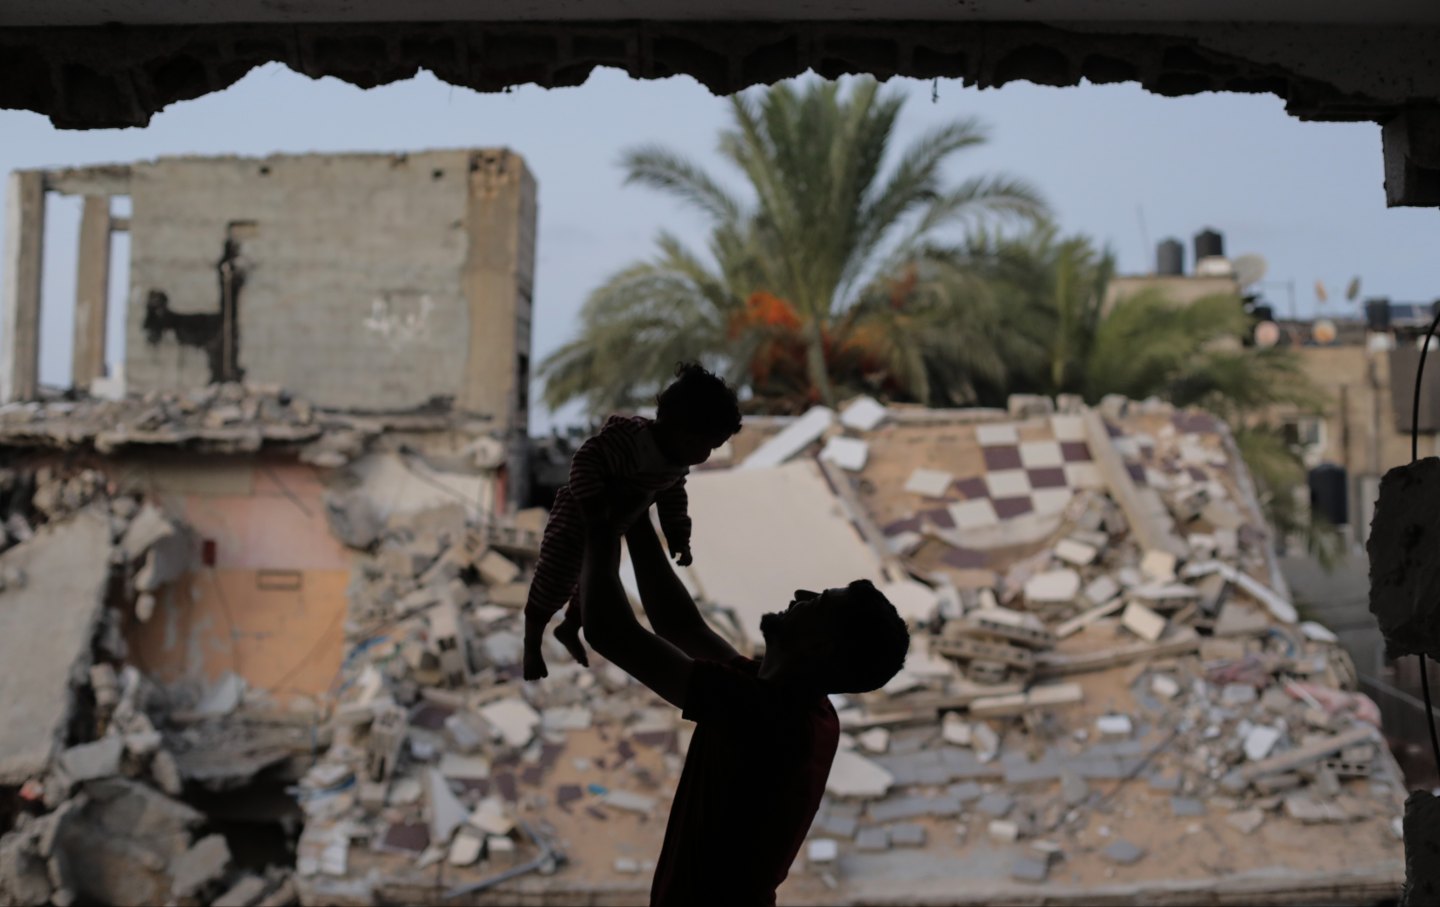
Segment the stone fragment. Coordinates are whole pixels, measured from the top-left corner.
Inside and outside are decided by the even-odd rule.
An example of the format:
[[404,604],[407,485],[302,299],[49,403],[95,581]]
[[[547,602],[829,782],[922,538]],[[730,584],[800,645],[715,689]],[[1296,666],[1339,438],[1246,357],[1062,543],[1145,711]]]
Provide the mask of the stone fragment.
[[517,580],[520,574],[520,569],[513,561],[491,548],[485,552],[474,566],[487,585],[494,586],[511,583]]
[[469,866],[477,863],[485,847],[485,839],[463,830],[456,834],[448,852],[448,861],[451,865],[462,866]]
[[1018,840],[1020,836],[1020,829],[1018,823],[1003,819],[995,819],[988,822],[987,832],[991,839],[999,843],[1012,843]]
[[1133,731],[1133,724],[1131,719],[1128,715],[1113,713],[1100,716],[1096,719],[1095,725],[1097,730],[1102,736],[1116,738],[1129,738]]
[[1047,881],[1050,861],[1030,856],[1019,856],[1014,859],[1011,865],[1010,875],[1014,880],[1037,883]]
[[840,421],[845,427],[865,432],[872,431],[879,426],[888,415],[888,409],[871,397],[863,396],[852,400],[839,414]]
[[1059,559],[1076,566],[1086,566],[1092,563],[1098,555],[1099,551],[1095,547],[1073,539],[1068,538],[1060,541],[1055,545],[1054,554]]
[[899,847],[924,847],[927,838],[925,826],[915,823],[897,823],[889,827],[891,845]]
[[1140,571],[1152,579],[1162,582],[1172,582],[1176,577],[1177,557],[1169,552],[1157,549],[1151,549],[1146,551],[1142,558],[1140,565]]
[[219,880],[229,868],[231,856],[225,837],[218,834],[211,834],[199,840],[171,864],[170,869],[172,876],[172,895],[178,900],[186,900],[199,897],[204,890]]
[[1281,736],[1281,732],[1275,728],[1263,725],[1252,728],[1246,736],[1243,744],[1246,757],[1251,761],[1258,761],[1267,757]]
[[90,743],[77,745],[64,751],[60,758],[60,766],[70,780],[77,783],[111,776],[118,774],[124,750],[124,738],[112,735]]
[[868,460],[869,448],[867,443],[862,439],[838,436],[830,439],[820,453],[821,459],[834,464],[849,472],[858,472],[863,470]]
[[466,819],[468,811],[451,791],[444,777],[437,768],[426,768],[424,779],[427,818],[429,823],[431,844],[442,846],[449,842],[451,835]]
[[884,851],[890,849],[890,834],[887,828],[877,826],[860,829],[855,840],[855,845],[858,850],[865,851]]
[[972,739],[972,726],[967,722],[956,712],[946,712],[942,721],[942,739],[946,742],[959,746],[970,746]]
[[1157,674],[1152,676],[1150,686],[1151,692],[1163,699],[1168,700],[1174,699],[1180,693],[1180,684],[1173,678],[1165,674]]
[[994,818],[1005,818],[1012,810],[1015,802],[1013,797],[1001,791],[996,791],[985,795],[975,806],[977,811]]
[[809,842],[807,850],[807,862],[813,864],[827,864],[835,862],[838,857],[839,849],[837,841],[832,839],[816,839]]
[[268,880],[260,876],[247,873],[227,890],[212,902],[211,907],[252,907],[261,900],[270,884]]
[[1024,596],[1027,603],[1038,604],[1071,603],[1079,593],[1081,581],[1079,574],[1072,569],[1065,569],[1042,572],[1030,578],[1024,585]]
[[640,863],[635,858],[615,858],[613,865],[614,872],[627,875],[638,874],[640,871]]
[[1132,602],[1126,606],[1121,618],[1123,626],[1141,638],[1152,643],[1158,642],[1163,635],[1168,624],[1167,619],[1141,604]]
[[1120,585],[1108,574],[1102,574],[1085,585],[1083,595],[1088,601],[1090,605],[1096,606],[1106,603],[1120,593]]
[[862,749],[870,753],[883,754],[889,748],[890,732],[884,728],[872,728],[856,736],[856,741]]
[[1188,818],[1206,815],[1206,809],[1204,803],[1194,798],[1178,797],[1171,797],[1171,814],[1178,818]]
[[1231,813],[1225,817],[1226,823],[1246,835],[1252,834],[1264,821],[1264,814],[1259,808],[1252,808]]
[[1066,805],[1073,807],[1082,803],[1089,797],[1089,785],[1082,776],[1069,771],[1061,771],[1061,792]]
[[508,835],[516,825],[514,819],[510,816],[502,798],[493,794],[483,798],[466,820],[467,824],[489,835]]
[[884,796],[894,781],[892,774],[884,768],[852,751],[840,750],[835,755],[825,789],[834,796],[872,798]]
[[480,714],[489,725],[496,730],[507,745],[518,748],[524,747],[532,739],[536,726],[541,722],[541,716],[525,701],[515,696],[490,703],[479,709]]
[[1120,865],[1132,865],[1144,857],[1145,853],[1144,849],[1124,839],[1117,839],[1103,849],[1103,854],[1107,860]]
[[939,498],[944,496],[954,481],[954,477],[951,473],[939,470],[921,468],[914,470],[904,486],[904,491],[924,497]]
[[607,806],[639,814],[643,816],[648,816],[655,810],[656,798],[630,791],[613,789],[608,791],[603,795],[602,800]]
[[514,864],[517,854],[515,842],[508,837],[498,836],[488,836],[486,840],[486,851],[487,857],[492,864],[498,868],[505,868]]

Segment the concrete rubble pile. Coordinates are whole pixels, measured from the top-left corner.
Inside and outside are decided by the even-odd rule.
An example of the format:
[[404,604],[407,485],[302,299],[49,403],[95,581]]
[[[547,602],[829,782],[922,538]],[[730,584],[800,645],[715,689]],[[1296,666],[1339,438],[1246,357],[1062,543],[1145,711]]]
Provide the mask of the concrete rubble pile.
[[[580,841],[576,832],[622,816],[643,822],[663,814],[662,803],[678,779],[686,739],[677,712],[592,653],[593,668],[581,668],[547,635],[548,680],[530,685],[521,680],[522,610],[545,521],[544,510],[523,510],[511,519],[476,526],[459,505],[426,511],[361,540],[366,551],[354,571],[345,657],[329,750],[301,781],[300,800],[307,816],[296,869],[306,903],[369,903],[390,898],[435,897],[435,885],[480,893],[496,881],[529,874],[549,876],[586,846],[606,854],[604,873],[625,880],[648,879],[656,849],[626,842]],[[330,514],[343,526],[366,522],[364,501],[336,496]]]
[[[8,548],[0,558],[0,605],[6,616],[32,609],[24,627],[2,626],[6,638],[18,646],[6,664],[33,684],[18,695],[5,689],[6,709],[32,710],[22,736],[18,722],[9,719],[0,764],[3,784],[14,784],[15,820],[0,840],[0,905],[99,903],[122,905],[174,904],[285,905],[297,897],[287,867],[252,872],[234,862],[225,837],[209,830],[206,816],[183,801],[210,783],[196,758],[214,747],[214,729],[187,719],[204,705],[162,691],[129,662],[121,608],[132,608],[142,620],[158,589],[192,567],[197,539],[141,495],[118,492],[93,470],[44,467],[36,471],[6,470]],[[31,650],[38,652],[34,672],[16,662]],[[293,740],[271,764],[295,749]],[[253,745],[253,733],[239,732]]]
[[[808,845],[806,864],[829,888],[862,882],[866,855],[909,847],[961,854],[983,842],[991,864],[1004,863],[1011,883],[1086,882],[1186,874],[1185,842],[1222,830],[1233,869],[1245,864],[1233,851],[1267,825],[1284,837],[1300,826],[1351,825],[1328,836],[1324,849],[1341,854],[1357,835],[1382,853],[1395,845],[1403,783],[1379,732],[1379,710],[1356,689],[1354,668],[1329,629],[1299,619],[1271,568],[1263,526],[1224,426],[1159,405],[1107,400],[1100,413],[1107,439],[1088,438],[1091,449],[1113,445],[1129,478],[1074,488],[1041,538],[988,551],[987,571],[950,553],[1007,522],[961,526],[975,500],[1000,510],[992,495],[952,500],[950,475],[892,462],[893,482],[904,478],[918,509],[907,514],[888,507],[878,543],[900,558],[900,569],[932,588],[934,605],[928,619],[917,622],[910,659],[899,677],[877,694],[836,698],[846,736]],[[846,479],[860,496],[887,497],[879,452],[900,449],[906,428],[897,409],[890,437],[835,422],[813,442],[831,451],[839,437],[870,444],[869,461],[858,456]],[[1082,410],[1025,412],[1026,401],[1012,400],[1011,420],[980,421],[975,431],[992,478],[1008,451],[984,445],[986,436],[1030,430],[1034,454]]]
[[457,421],[442,398],[427,410],[368,414],[322,409],[280,388],[231,383],[210,385],[185,391],[158,391],[115,399],[89,398],[11,403],[0,406],[0,445],[13,448],[42,447],[50,449],[89,448],[103,455],[129,448],[185,446],[200,451],[223,453],[254,452],[268,445],[300,446],[300,461],[331,468],[342,466],[359,456],[372,440],[388,429],[424,430],[449,427]]

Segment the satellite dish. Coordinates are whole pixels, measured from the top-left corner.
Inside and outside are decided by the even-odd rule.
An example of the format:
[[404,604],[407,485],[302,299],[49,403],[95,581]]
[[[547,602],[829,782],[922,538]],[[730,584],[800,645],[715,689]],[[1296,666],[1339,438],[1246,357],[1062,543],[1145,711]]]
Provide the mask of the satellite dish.
[[1347,286],[1345,297],[1347,301],[1353,301],[1358,297],[1361,287],[1361,278],[1357,275],[1352,278]]
[[1280,341],[1281,331],[1278,325],[1272,321],[1263,321],[1256,325],[1254,336],[1256,345],[1263,348],[1273,347]]
[[1333,322],[1327,319],[1319,319],[1312,326],[1312,337],[1318,345],[1328,345],[1334,343],[1338,335],[1337,327]]
[[1198,260],[1195,267],[1195,275],[1209,277],[1233,277],[1235,272],[1232,262],[1224,257],[1219,255],[1206,257]]
[[1324,284],[1323,281],[1317,279],[1314,286],[1316,298],[1317,298],[1319,302],[1324,303],[1328,301],[1328,293]]
[[1244,254],[1233,260],[1233,268],[1236,281],[1242,288],[1256,283],[1263,279],[1268,270],[1268,263],[1262,256],[1255,254]]

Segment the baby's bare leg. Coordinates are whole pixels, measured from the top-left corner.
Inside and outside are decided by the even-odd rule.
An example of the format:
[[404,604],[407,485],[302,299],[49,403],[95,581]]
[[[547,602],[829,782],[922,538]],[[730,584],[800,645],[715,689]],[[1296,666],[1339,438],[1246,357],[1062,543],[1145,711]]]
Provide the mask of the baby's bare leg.
[[578,588],[566,608],[563,620],[555,627],[554,634],[580,665],[588,666],[588,654],[580,638],[580,632],[583,621],[583,605]]

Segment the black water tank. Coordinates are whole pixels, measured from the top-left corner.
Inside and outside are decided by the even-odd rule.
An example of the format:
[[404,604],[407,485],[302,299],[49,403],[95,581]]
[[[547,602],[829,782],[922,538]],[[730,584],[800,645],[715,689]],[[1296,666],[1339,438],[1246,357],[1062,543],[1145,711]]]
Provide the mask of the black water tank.
[[1183,245],[1178,239],[1168,238],[1158,243],[1156,257],[1156,274],[1162,276],[1184,276],[1184,250]]
[[1253,306],[1250,313],[1252,318],[1257,322],[1274,321],[1273,307],[1266,304],[1258,304]]
[[1368,299],[1365,303],[1366,321],[1367,329],[1371,331],[1388,331],[1390,327],[1390,303],[1388,298]]
[[1340,526],[1348,524],[1348,513],[1347,472],[1343,467],[1332,463],[1323,463],[1309,471],[1308,480],[1310,495],[1310,505],[1313,512],[1323,516],[1333,525]]
[[1222,234],[1210,228],[1206,228],[1195,235],[1194,239],[1195,259],[1197,263],[1204,258],[1224,255],[1223,238]]

